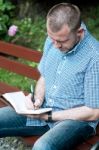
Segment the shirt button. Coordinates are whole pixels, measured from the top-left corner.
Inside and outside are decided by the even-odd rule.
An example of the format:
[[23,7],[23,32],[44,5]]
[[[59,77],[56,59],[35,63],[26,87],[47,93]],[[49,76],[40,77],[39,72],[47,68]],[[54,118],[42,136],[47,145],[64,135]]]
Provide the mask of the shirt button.
[[49,99],[49,102],[52,103],[52,99]]
[[56,85],[54,85],[53,88],[56,89]]
[[61,71],[57,71],[58,74],[61,74]]
[[52,106],[53,106],[53,102],[54,103],[52,99],[49,99],[49,105]]
[[63,59],[66,60],[66,56],[64,56]]

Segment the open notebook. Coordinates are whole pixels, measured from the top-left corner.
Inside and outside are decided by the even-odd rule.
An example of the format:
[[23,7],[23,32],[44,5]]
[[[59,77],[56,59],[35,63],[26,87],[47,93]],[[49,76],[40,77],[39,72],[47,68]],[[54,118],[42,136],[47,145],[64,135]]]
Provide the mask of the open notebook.
[[53,108],[42,108],[35,110],[29,109],[26,107],[27,101],[26,103],[26,98],[23,92],[21,91],[17,92],[14,92],[6,93],[2,95],[4,99],[5,103],[10,104],[15,110],[18,114],[28,114],[26,115],[33,114],[40,114],[45,113],[53,110],[51,109]]

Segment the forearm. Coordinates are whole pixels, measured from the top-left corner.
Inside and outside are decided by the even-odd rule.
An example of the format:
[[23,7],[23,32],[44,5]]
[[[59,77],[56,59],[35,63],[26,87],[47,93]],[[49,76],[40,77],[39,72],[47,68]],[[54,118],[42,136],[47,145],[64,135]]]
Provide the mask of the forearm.
[[85,106],[81,106],[83,107],[74,108],[66,110],[54,112],[52,118],[53,116],[53,120],[62,120],[66,119],[81,120],[90,121],[91,120],[95,120],[99,118],[99,109],[93,109]]
[[45,81],[43,77],[41,76],[37,82],[35,89],[34,97],[36,101],[37,99],[40,100],[42,102],[44,100],[45,90]]
[[[55,121],[60,121],[68,119],[76,120],[89,121],[95,120],[99,118],[99,109],[94,109],[84,106],[81,107],[68,109],[69,110],[64,110],[60,111],[52,112],[52,120]],[[42,114],[41,119],[47,120],[48,117],[47,114],[43,116]]]

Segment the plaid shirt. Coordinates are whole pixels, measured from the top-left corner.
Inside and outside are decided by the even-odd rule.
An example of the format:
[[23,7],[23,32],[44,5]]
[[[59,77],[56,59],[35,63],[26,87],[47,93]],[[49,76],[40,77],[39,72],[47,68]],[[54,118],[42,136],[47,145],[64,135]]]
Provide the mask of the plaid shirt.
[[[53,111],[62,110],[63,110],[76,107],[85,106],[93,108],[99,108],[99,42],[92,36],[90,34],[87,30],[84,24],[83,23],[83,27],[85,31],[84,39],[80,41],[72,50],[67,53],[62,53],[59,49],[55,48],[50,37],[48,37],[45,43],[44,51],[43,56],[38,67],[39,70],[41,74],[45,79],[46,87],[45,95],[45,99],[44,103],[42,107],[52,107]],[[27,125],[38,126],[49,124],[50,128],[51,127],[56,123],[47,123],[44,121],[35,119],[35,120],[28,118],[27,123]],[[89,122],[90,125],[95,128],[97,124],[97,121]]]

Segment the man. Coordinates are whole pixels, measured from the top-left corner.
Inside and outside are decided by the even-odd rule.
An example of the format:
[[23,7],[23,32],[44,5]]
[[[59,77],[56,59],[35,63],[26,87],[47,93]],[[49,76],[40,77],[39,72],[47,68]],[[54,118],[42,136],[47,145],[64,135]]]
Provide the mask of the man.
[[31,94],[26,98],[29,102],[30,106],[37,108],[40,107],[52,107],[53,111],[49,114],[35,115],[28,116],[28,118],[25,116],[20,116],[15,113],[11,108],[1,108],[0,113],[0,137],[6,136],[29,135],[42,135],[33,146],[33,150],[70,150],[74,149],[75,146],[89,137],[95,134],[95,129],[98,123],[99,113],[99,51],[98,53],[99,42],[93,37],[90,34],[83,23],[81,23],[81,18],[80,11],[78,7],[74,5],[66,3],[60,3],[51,8],[47,16],[47,30],[48,36],[45,43],[43,56],[38,67],[41,75],[37,83],[35,93],[35,101],[34,105],[31,101]]

